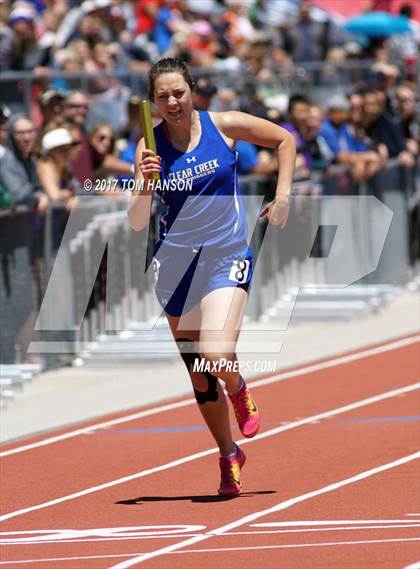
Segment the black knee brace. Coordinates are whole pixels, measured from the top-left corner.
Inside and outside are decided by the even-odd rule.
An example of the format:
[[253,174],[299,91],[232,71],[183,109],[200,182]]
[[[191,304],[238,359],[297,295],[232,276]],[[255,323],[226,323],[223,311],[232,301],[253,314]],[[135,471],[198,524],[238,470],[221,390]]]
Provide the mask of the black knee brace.
[[[214,402],[218,400],[217,382],[218,382],[217,378],[208,372],[204,371],[202,373],[206,378],[208,382],[208,387],[207,391],[199,391],[194,388],[194,394],[198,404],[203,404],[207,402]],[[190,374],[192,372],[195,360],[200,358],[199,354],[193,351],[193,341],[187,338],[178,338],[176,342],[182,358]]]

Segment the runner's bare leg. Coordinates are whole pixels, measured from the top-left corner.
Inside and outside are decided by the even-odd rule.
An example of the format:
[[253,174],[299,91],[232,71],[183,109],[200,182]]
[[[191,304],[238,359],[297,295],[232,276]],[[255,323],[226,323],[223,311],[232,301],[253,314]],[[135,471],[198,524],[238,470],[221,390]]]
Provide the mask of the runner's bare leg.
[[[230,424],[228,407],[226,397],[222,385],[217,380],[217,394],[218,396],[216,401],[209,401],[198,406],[202,415],[220,450],[220,455],[225,456],[232,452],[234,447]],[[188,313],[181,317],[177,317],[166,315],[175,340],[181,338],[186,338],[194,342],[196,353],[200,334],[201,312],[199,304]],[[205,392],[208,388],[208,381],[206,377],[203,373],[193,372],[190,365],[189,374],[194,388],[198,391]],[[182,317],[182,329],[177,329]],[[187,329],[189,325],[192,329]]]

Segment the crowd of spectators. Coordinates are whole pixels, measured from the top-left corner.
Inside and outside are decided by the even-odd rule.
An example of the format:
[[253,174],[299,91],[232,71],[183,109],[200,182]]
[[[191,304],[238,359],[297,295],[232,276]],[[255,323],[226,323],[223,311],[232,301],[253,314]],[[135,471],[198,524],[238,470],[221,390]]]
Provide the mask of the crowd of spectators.
[[[42,87],[48,82],[54,87],[67,91],[82,87],[72,74],[84,73],[88,76],[84,86],[97,102],[105,105],[108,100],[127,102],[129,95],[123,73],[146,70],[161,56],[182,57],[192,68],[250,74],[261,80],[280,77],[298,64],[325,61],[324,80],[329,76],[334,82],[334,69],[338,65],[367,58],[383,58],[386,51],[392,53],[395,61],[412,66],[419,40],[418,25],[409,36],[396,36],[388,40],[360,40],[344,31],[343,24],[306,0],[83,0],[17,0],[12,3],[7,0],[0,2],[0,71],[33,71]],[[3,95],[16,104],[16,89],[3,83]],[[403,13],[409,18],[411,9],[402,7]],[[375,5],[376,0],[366,0],[366,7]]]
[[[16,113],[17,83],[2,82],[0,117],[0,207],[24,204],[41,213],[49,203],[61,203],[69,211],[83,190],[84,182],[112,177],[119,180],[119,188],[131,177],[136,145],[141,135],[139,121],[139,92],[132,92],[120,72],[145,72],[161,56],[180,56],[196,71],[195,108],[214,111],[241,110],[274,121],[294,133],[298,147],[297,178],[308,179],[313,172],[325,172],[335,165],[347,166],[355,183],[370,179],[394,157],[402,166],[413,167],[420,143],[415,88],[406,59],[409,55],[411,66],[414,53],[407,48],[407,41],[390,40],[358,43],[333,20],[307,0],[87,0],[80,3],[70,0],[19,0],[0,3],[0,72],[34,70],[31,107]],[[238,142],[238,174],[270,174],[277,170],[274,154],[245,142]],[[290,86],[283,92],[272,88],[277,82],[292,77],[297,65],[303,63],[324,62],[311,77],[313,88],[294,92]],[[336,69],[346,62],[369,58],[369,72],[351,87],[336,83]],[[243,79],[236,84],[216,84],[214,72]],[[114,186],[110,198],[114,200],[130,199],[126,193],[116,191]],[[268,91],[258,87],[271,79],[275,80]],[[316,87],[324,87],[322,99],[317,94]],[[84,73],[83,89],[76,76]],[[77,75],[60,75],[60,71],[72,72]],[[405,7],[403,11],[408,18],[411,12]],[[408,40],[419,41],[413,33]]]
[[[36,70],[41,74],[53,70],[94,72],[99,70],[134,69],[146,69],[151,62],[164,55],[184,57],[190,65],[199,67],[238,68],[242,70],[259,69],[263,62],[265,70],[272,63],[286,64],[288,57],[294,62],[323,60],[340,57],[337,53],[346,58],[364,57],[379,44],[356,43],[336,21],[306,0],[86,0],[79,2],[72,0],[17,0],[12,3],[5,0],[0,6],[0,70]],[[406,40],[398,42],[394,39],[392,47],[404,57],[413,57],[413,49],[408,49]],[[100,92],[112,85],[115,80],[93,81],[93,88]],[[367,0],[366,7],[375,6],[375,0]],[[407,7],[403,13],[409,17],[411,13]]]

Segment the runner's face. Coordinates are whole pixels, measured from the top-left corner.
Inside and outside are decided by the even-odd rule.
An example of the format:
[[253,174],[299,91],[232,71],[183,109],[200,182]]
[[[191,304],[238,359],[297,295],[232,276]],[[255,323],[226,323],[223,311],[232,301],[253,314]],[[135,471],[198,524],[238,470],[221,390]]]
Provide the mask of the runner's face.
[[193,110],[191,90],[188,84],[180,73],[173,72],[160,75],[156,78],[154,88],[154,101],[162,118],[166,121],[174,125],[182,123],[185,119],[190,117]]

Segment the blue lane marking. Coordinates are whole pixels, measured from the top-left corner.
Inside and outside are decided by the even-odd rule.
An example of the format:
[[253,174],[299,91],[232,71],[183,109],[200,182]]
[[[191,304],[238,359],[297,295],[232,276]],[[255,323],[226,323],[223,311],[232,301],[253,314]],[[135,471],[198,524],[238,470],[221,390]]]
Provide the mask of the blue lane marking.
[[94,432],[101,433],[163,433],[167,433],[189,431],[202,431],[207,430],[207,426],[189,426],[185,427],[167,427],[145,428],[139,428],[117,429],[102,429]]
[[322,422],[354,422],[358,423],[373,422],[389,422],[416,421],[420,420],[420,416],[403,416],[401,417],[384,417],[362,418],[340,418],[323,420]]
[[[172,433],[181,432],[206,431],[208,427],[204,426],[166,427],[142,428],[112,429],[100,429],[94,432],[96,433],[104,434],[133,433]],[[335,423],[366,423],[389,422],[407,422],[418,421],[420,420],[420,416],[404,416],[400,417],[384,417],[362,418],[346,418],[324,419],[310,424]],[[271,421],[266,424],[278,424],[277,422]],[[237,425],[230,425],[233,429],[237,429]],[[284,421],[284,424],[290,423],[294,421]]]

